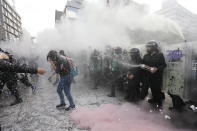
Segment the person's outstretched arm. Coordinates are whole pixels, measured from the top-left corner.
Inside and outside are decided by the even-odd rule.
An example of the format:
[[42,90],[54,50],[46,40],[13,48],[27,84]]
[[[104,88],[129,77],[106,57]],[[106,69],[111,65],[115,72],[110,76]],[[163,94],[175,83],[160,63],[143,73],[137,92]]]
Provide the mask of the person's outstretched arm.
[[0,71],[5,72],[9,71],[9,72],[24,73],[38,74],[42,74],[46,73],[46,70],[41,68],[33,68],[26,65],[21,66],[17,64],[13,64],[9,62],[5,61],[7,60],[0,59]]

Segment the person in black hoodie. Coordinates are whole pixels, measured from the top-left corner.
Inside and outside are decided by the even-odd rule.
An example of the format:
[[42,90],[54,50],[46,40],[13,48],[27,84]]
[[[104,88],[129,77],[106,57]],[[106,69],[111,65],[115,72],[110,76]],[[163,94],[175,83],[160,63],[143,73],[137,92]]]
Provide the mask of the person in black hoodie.
[[13,96],[15,96],[16,99],[15,100],[11,105],[12,106],[18,104],[22,102],[22,98],[21,98],[17,89],[17,73],[23,73],[40,74],[44,74],[46,71],[44,69],[38,68],[33,68],[26,65],[24,65],[22,66],[14,62],[13,58],[12,57],[9,53],[4,51],[1,48],[0,51],[0,90],[2,90],[5,84],[10,91]]
[[166,66],[165,58],[164,57],[163,53],[162,53],[159,51],[157,42],[153,41],[149,41],[146,46],[147,50],[147,54],[143,57],[143,64],[145,65],[146,69],[143,74],[144,74],[143,78],[143,92],[147,92],[143,94],[145,94],[148,92],[148,88],[150,87],[152,95],[152,98],[148,100],[149,103],[153,103],[155,104],[162,105],[162,102],[165,97],[164,93],[162,93],[162,85],[163,71]]
[[140,96],[140,89],[141,75],[141,71],[140,67],[137,67],[137,65],[142,64],[142,58],[141,58],[139,49],[135,48],[132,48],[129,53],[130,53],[130,64],[132,65],[136,65],[136,67],[132,67],[129,69],[128,78],[128,93],[126,97],[124,98],[127,100],[131,101],[135,101],[139,100]]
[[65,58],[60,55],[59,55],[57,51],[52,50],[48,52],[47,59],[54,68],[56,72],[56,73],[60,75],[60,80],[57,88],[57,92],[60,98],[60,104],[55,107],[60,108],[65,107],[66,103],[65,105],[63,90],[69,102],[70,105],[67,109],[66,107],[66,111],[68,111],[75,108],[75,104],[74,103],[73,98],[70,91],[71,91],[71,81],[72,81],[70,73],[70,67],[69,63]]

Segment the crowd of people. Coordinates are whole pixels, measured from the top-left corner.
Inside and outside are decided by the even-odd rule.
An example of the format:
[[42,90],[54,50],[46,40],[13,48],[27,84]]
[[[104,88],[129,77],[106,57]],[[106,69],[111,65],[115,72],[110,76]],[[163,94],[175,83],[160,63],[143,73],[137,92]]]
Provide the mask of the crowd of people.
[[[11,53],[4,50],[0,49],[0,96],[3,95],[7,94],[11,95],[15,97],[15,101],[10,104],[12,106],[20,103],[23,102],[20,91],[21,88],[27,87],[31,87],[33,94],[36,90],[36,85],[32,83],[31,77],[33,79],[32,77],[37,77],[39,76],[34,74],[45,74],[46,70],[43,68],[38,68],[38,63],[34,60],[29,59],[24,57],[19,57],[16,55],[11,54]],[[55,75],[56,79],[53,85],[57,85],[57,92],[60,98],[60,104],[55,107],[60,108],[65,107],[65,105],[64,94],[65,94],[70,104],[71,105],[65,109],[68,110],[75,108],[75,106],[73,98],[71,94],[70,90],[71,83],[75,83],[74,77],[79,74],[78,73],[78,69],[74,64],[73,59],[67,56],[66,56],[63,50],[58,51],[52,50],[47,54],[47,60],[51,66],[52,74],[48,79],[50,83],[51,81],[52,83],[52,79]],[[23,84],[22,86],[20,85]]]
[[111,87],[111,91],[108,96],[111,97],[116,97],[116,89],[125,90],[126,94],[125,98],[126,100],[134,102],[145,99],[148,94],[149,87],[151,90],[152,98],[148,100],[149,103],[156,104],[162,107],[162,103],[165,98],[165,96],[162,90],[162,83],[163,71],[166,66],[166,64],[164,56],[160,50],[156,41],[151,41],[146,44],[146,53],[142,59],[140,50],[137,48],[133,48],[128,51],[119,47],[114,48],[107,46],[103,54],[95,49],[92,53],[90,58],[89,67],[90,76],[94,83],[94,88],[97,89],[99,85],[107,85]]
[[[149,103],[153,103],[161,106],[165,96],[162,90],[162,81],[163,71],[166,66],[165,58],[158,48],[158,43],[155,41],[151,41],[146,44],[146,48],[147,52],[142,59],[140,50],[137,48],[133,48],[128,51],[119,47],[113,48],[107,45],[103,54],[96,49],[91,53],[90,60],[88,66],[90,78],[94,81],[94,88],[97,89],[101,85],[106,86],[110,86],[111,90],[108,96],[111,97],[116,97],[116,89],[122,90],[126,91],[125,99],[134,102],[145,99],[148,94],[149,87],[151,90],[152,98],[148,100]],[[29,64],[28,60],[23,57],[17,59],[10,53],[0,49],[0,93],[2,94],[4,90],[4,84],[8,88],[11,93],[11,95],[15,96],[15,101],[10,105],[14,105],[22,102],[22,99],[19,94],[18,87],[19,82],[23,84],[27,87],[31,87],[33,92],[34,92],[37,87],[30,82],[28,74],[43,74],[46,72],[45,69],[39,68],[35,63],[36,67]],[[75,65],[72,58],[68,57],[63,50],[58,51],[52,50],[47,54],[47,60],[50,64],[52,73],[48,79],[51,83],[54,76],[56,79],[53,85],[57,85],[57,92],[59,96],[60,100],[60,104],[55,107],[59,108],[64,108],[68,111],[75,108],[75,104],[73,98],[71,94],[71,84],[75,82],[74,78],[78,73],[78,69]],[[64,93],[67,98],[69,102],[69,106],[66,109],[65,107]]]

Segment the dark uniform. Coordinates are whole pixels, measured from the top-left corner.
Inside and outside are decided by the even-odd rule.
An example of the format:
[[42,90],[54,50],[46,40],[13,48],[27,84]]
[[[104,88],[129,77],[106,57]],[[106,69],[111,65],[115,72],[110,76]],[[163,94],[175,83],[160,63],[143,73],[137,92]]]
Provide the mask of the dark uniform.
[[[35,92],[36,86],[32,85],[32,84],[29,79],[28,74],[29,73],[19,73],[18,75],[17,73],[18,79],[19,81],[27,87],[31,87],[33,92]],[[21,57],[21,59],[20,57],[17,63],[20,65],[18,66],[24,66],[29,65],[29,64],[26,58],[25,57]],[[37,68],[39,67],[34,67]]]
[[111,73],[112,71],[112,80],[111,89],[111,93],[107,96],[111,97],[115,97],[115,93],[116,87],[120,87],[121,83],[121,79],[122,65],[121,66],[122,58],[122,48],[118,47],[115,49],[115,51],[113,57],[111,67],[112,65]]
[[0,71],[3,72],[8,72],[9,70],[9,72],[24,73],[29,73],[36,74],[37,72],[37,68],[33,68],[25,65],[21,66],[20,66],[17,64],[13,64],[5,60],[1,59],[0,60]]
[[104,83],[107,84],[111,78],[112,76],[111,72],[112,66],[112,51],[111,47],[108,46],[105,51],[103,61],[103,69]]
[[[128,76],[128,93],[126,97],[124,98],[130,101],[135,101],[139,100],[140,96],[140,90],[141,74],[141,68],[136,66],[137,67],[131,67],[129,70]],[[130,50],[130,54],[131,58],[130,63],[132,65],[137,65],[142,64],[142,57],[141,59],[139,49],[135,48],[134,48]],[[129,78],[131,75],[132,77],[133,78]]]
[[94,50],[93,54],[91,56],[91,65],[93,70],[92,71],[93,78],[94,82],[94,88],[97,89],[97,88],[100,83],[102,71],[102,58],[99,51],[95,50]]
[[124,88],[128,86],[127,72],[128,74],[128,68],[124,66],[124,63],[129,63],[130,61],[129,62],[129,57],[128,53],[126,49],[124,49],[122,54],[122,58],[121,59],[123,60],[121,60],[123,64],[122,65],[121,67],[120,65],[121,69],[121,74],[119,80],[119,88],[117,88],[121,91],[124,91],[126,89]]
[[20,102],[18,101],[22,102],[22,98],[21,100],[19,93],[17,89],[17,75],[16,73],[8,72],[0,72],[0,87],[2,90],[5,84],[10,91],[13,96],[15,96],[16,100],[16,101]]
[[150,87],[152,94],[152,99],[149,100],[149,103],[154,103],[161,104],[165,96],[164,95],[161,91],[162,89],[162,83],[163,71],[166,66],[166,64],[165,59],[163,54],[158,51],[157,47],[157,43],[153,41],[152,41],[148,43],[151,50],[144,56],[143,60],[143,64],[144,64],[150,67],[156,67],[157,69],[158,70],[154,73],[149,72],[151,71],[144,70],[143,77],[143,93],[142,91],[143,96],[141,97],[145,97],[148,92],[148,88]]
[[25,65],[21,66],[13,61],[13,59],[9,58],[11,59],[0,59],[0,90],[2,90],[5,84],[10,91],[13,96],[15,96],[16,100],[15,102],[10,105],[14,105],[18,103],[22,102],[22,98],[21,100],[19,93],[17,89],[17,82],[18,78],[17,73],[37,73],[37,69],[35,68],[31,68]]

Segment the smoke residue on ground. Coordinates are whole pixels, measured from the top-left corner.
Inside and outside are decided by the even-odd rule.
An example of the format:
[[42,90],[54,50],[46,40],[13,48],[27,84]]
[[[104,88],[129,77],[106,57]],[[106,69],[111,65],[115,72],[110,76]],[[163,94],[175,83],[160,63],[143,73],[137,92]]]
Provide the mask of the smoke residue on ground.
[[117,105],[107,104],[108,105],[103,105],[100,107],[96,109],[90,109],[85,107],[81,107],[74,111],[71,115],[73,120],[78,124],[79,128],[91,129],[91,131],[182,131],[179,129],[174,129],[168,122],[170,121],[166,119],[163,119],[163,120],[159,118],[159,114],[149,113],[145,113],[135,106],[130,104]]

